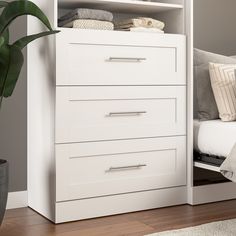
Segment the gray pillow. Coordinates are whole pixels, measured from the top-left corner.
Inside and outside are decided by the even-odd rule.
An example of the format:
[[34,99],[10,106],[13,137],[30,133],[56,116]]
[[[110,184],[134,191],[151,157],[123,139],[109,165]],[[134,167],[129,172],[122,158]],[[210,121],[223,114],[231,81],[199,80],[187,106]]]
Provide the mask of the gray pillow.
[[217,54],[212,53],[197,49],[194,49],[194,117],[203,120],[211,120],[219,118],[219,112],[215,100],[211,85],[209,70],[209,62],[227,64],[236,64],[236,59],[229,57]]

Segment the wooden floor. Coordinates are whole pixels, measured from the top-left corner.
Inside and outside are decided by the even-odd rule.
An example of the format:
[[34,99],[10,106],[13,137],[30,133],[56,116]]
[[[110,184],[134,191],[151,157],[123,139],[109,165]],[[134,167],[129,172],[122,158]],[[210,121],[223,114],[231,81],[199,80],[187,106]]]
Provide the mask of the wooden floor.
[[188,205],[179,206],[146,211],[127,214],[100,218],[69,223],[57,225],[53,224],[30,209],[24,208],[7,211],[5,219],[0,231],[0,236],[69,236],[135,236],[148,234],[156,232],[192,226],[210,222],[234,218],[236,218],[236,200],[232,201],[229,201],[192,207]]

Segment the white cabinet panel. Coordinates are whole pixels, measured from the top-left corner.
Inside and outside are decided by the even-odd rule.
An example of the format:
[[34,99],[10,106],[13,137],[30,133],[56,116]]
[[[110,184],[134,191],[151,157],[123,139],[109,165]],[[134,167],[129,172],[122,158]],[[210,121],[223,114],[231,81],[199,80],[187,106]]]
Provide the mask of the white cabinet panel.
[[61,201],[85,198],[129,192],[148,190],[162,188],[185,185],[186,183],[186,136],[149,139],[89,143],[73,144],[64,144],[56,145],[56,181],[57,201]]
[[[61,33],[57,37],[57,85],[165,85],[186,84],[185,45],[185,37],[178,35],[155,35],[152,37],[156,38],[156,43],[152,45],[149,41],[142,45],[133,45],[131,40],[126,42],[126,45],[119,44],[115,45],[116,41],[112,44],[106,44],[108,45],[83,43],[83,40],[79,37],[82,33],[79,31],[65,34]],[[141,36],[136,33],[136,37]],[[129,37],[126,33],[124,37]]]
[[81,142],[103,140],[126,139],[135,138],[165,136],[178,135],[185,135],[186,131],[186,87],[182,86],[172,87],[165,87],[75,87],[57,87],[56,126],[56,143]]

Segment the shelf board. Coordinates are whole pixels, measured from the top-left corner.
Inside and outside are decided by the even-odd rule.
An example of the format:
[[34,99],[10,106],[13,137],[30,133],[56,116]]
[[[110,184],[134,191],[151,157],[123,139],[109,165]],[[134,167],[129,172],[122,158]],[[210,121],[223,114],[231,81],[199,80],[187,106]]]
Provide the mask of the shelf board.
[[58,0],[59,2],[59,8],[67,9],[71,9],[81,7],[93,8],[98,9],[109,10],[114,12],[129,13],[145,13],[152,14],[160,12],[172,10],[177,9],[183,9],[183,5],[179,4],[171,4],[167,3],[151,2],[146,1],[130,0],[116,0],[118,1],[110,0]]
[[216,172],[220,172],[220,167],[204,163],[196,161],[194,162],[194,166],[200,168]]

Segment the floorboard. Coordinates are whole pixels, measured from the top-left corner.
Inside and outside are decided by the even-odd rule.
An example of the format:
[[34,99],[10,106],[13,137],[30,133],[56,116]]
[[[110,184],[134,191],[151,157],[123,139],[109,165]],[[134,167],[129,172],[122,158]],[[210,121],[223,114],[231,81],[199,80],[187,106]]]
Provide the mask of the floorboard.
[[203,205],[193,207],[188,205],[177,206],[173,207],[152,210],[113,216],[81,221],[63,224],[55,225],[50,222],[40,215],[28,208],[15,209],[7,211],[4,221],[0,229],[0,236],[142,236],[146,234],[168,230],[198,225],[200,224],[229,219],[236,218],[236,200],[228,201]]

